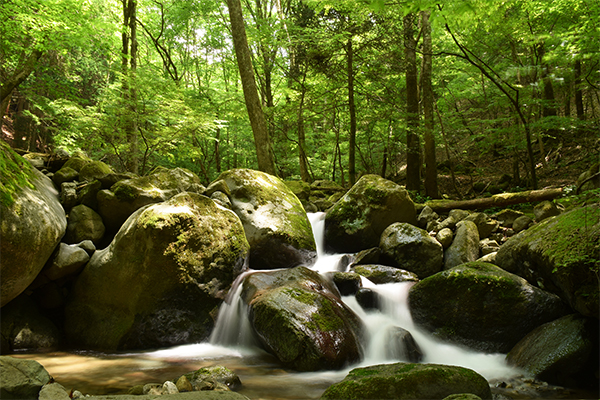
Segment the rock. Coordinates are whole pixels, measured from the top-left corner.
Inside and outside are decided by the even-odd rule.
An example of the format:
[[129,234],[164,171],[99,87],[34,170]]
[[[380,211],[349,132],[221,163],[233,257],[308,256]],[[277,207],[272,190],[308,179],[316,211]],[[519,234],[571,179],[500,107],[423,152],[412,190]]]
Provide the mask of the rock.
[[347,253],[359,251],[378,246],[381,235],[390,224],[397,222],[417,223],[414,203],[404,188],[377,175],[364,175],[327,213],[325,219],[325,244],[328,251]]
[[66,161],[62,168],[71,168],[79,172],[83,167],[84,166],[91,161],[90,159],[78,156],[75,156],[70,158],[70,159]]
[[490,264],[475,262],[471,262],[439,273],[423,280],[411,287],[409,294],[409,306],[414,322],[438,338],[485,352],[507,352],[530,331],[539,326],[566,314],[568,310],[558,297],[531,285],[521,278]]
[[488,263],[496,265],[496,258],[497,252],[493,252],[481,257],[477,260],[475,261]]
[[491,216],[493,218],[499,221],[502,226],[508,228],[512,228],[514,222],[518,217],[525,216],[522,212],[510,209],[505,209]]
[[358,274],[365,277],[370,281],[376,284],[380,284],[402,282],[411,281],[416,283],[419,279],[415,273],[404,270],[398,268],[381,265],[354,265],[352,270]]
[[428,225],[432,222],[438,220],[439,216],[431,207],[427,206],[425,206],[421,211],[418,217],[418,226],[423,229],[426,229]]
[[302,201],[306,201],[309,199],[311,192],[311,188],[309,183],[301,181],[284,181],[285,185]]
[[176,381],[176,386],[179,392],[190,392],[194,390],[193,386],[185,375],[183,375]]
[[597,272],[600,264],[599,246],[600,240],[600,206],[596,203],[564,213],[557,217],[545,220],[531,228],[509,239],[499,250],[496,259],[498,266],[522,277],[534,285],[542,284],[545,289],[560,296],[575,310],[588,317],[598,318],[599,310],[599,302]]
[[110,190],[102,190],[97,194],[98,206],[98,212],[102,218],[108,231],[116,232],[125,221],[133,212],[146,205],[163,202],[182,192],[186,191],[194,183],[200,183],[199,178],[190,171],[180,168],[169,170],[162,168],[147,176],[123,180],[119,181],[112,186]]
[[594,375],[598,368],[598,320],[584,317],[576,314],[571,314],[540,326],[532,331],[515,346],[507,356],[507,362],[540,380],[556,385],[564,385],[574,387],[593,387],[598,388],[598,377]]
[[[249,398],[241,394],[230,391],[225,392],[221,391],[208,390],[210,391],[196,391],[176,394],[168,395],[164,395],[158,399],[163,400],[249,400]],[[133,395],[107,395],[105,396],[95,396],[85,397],[86,400],[157,400],[157,395],[145,395],[141,396]]]
[[553,201],[546,200],[541,202],[535,206],[533,212],[534,212],[535,220],[538,223],[547,218],[555,216],[560,215],[561,211]]
[[48,157],[40,153],[27,153],[22,156],[32,165],[32,166],[40,170],[44,168],[47,161]]
[[246,261],[249,248],[240,221],[234,213],[219,207],[207,197],[190,193],[182,193],[165,202],[151,205],[137,211],[127,221],[107,248],[95,252],[87,266],[74,283],[70,301],[65,309],[66,330],[70,343],[92,349],[106,350],[162,347],[201,341],[207,338],[213,327],[217,309],[236,276],[240,273]]
[[91,240],[84,240],[79,243],[75,244],[75,246],[80,248],[84,250],[91,257],[96,250],[96,246],[94,244]]
[[62,183],[67,182],[71,182],[76,181],[79,177],[79,172],[69,167],[63,167],[59,170],[53,175],[52,180],[57,188],[61,188]]
[[230,390],[239,390],[242,385],[239,376],[230,369],[224,366],[213,366],[199,369],[193,372],[183,375],[193,387],[196,386],[201,386],[203,381],[211,381],[225,385]]
[[454,229],[458,223],[469,216],[471,214],[467,211],[458,209],[454,209],[449,212],[449,216],[440,223],[437,227],[438,231],[439,230],[446,228]]
[[209,197],[218,204],[228,209],[232,209],[232,205],[230,200],[228,196],[224,193],[220,191],[216,191]]
[[444,254],[442,245],[425,231],[407,223],[397,222],[387,227],[382,234],[379,246],[382,252],[381,259],[382,263],[416,273],[421,279],[439,272],[442,268],[443,256]]
[[113,185],[122,180],[139,178],[139,176],[133,173],[129,172],[123,173],[110,173],[106,175],[102,176],[98,178],[102,185],[102,189],[110,189]]
[[267,269],[288,268],[300,265],[311,265],[316,258],[316,247],[311,226],[306,213],[300,201],[280,179],[263,172],[246,169],[236,169],[222,173],[218,179],[224,181],[227,185],[231,194],[232,209],[238,216],[242,222],[250,248],[250,267],[254,269]]
[[500,247],[498,243],[494,240],[486,239],[484,239],[479,242],[480,253],[483,257],[491,253],[494,253],[498,251]]
[[58,200],[57,193],[50,180],[37,170],[31,169],[32,183],[35,189],[28,187],[21,187],[14,195],[14,202],[10,204],[4,200],[0,204],[0,214],[2,218],[0,222],[0,251],[2,262],[0,267],[1,283],[0,298],[0,308],[22,293],[32,283],[51,255],[65,233],[67,222],[64,210]]
[[49,280],[57,280],[78,273],[85,265],[89,261],[90,257],[86,251],[79,247],[64,243],[60,243],[58,251],[48,268],[44,268],[43,273]]
[[213,194],[217,192],[220,192],[224,194],[228,197],[232,195],[231,194],[228,187],[226,182],[222,179],[218,179],[214,181],[206,188],[205,195],[211,198]]
[[454,234],[452,230],[449,228],[445,228],[436,233],[436,240],[442,245],[443,249],[446,249],[451,245],[454,238]]
[[57,348],[60,342],[60,332],[53,322],[40,313],[34,301],[24,294],[22,294],[4,307],[0,315],[1,321],[0,329],[2,336],[7,342],[9,350],[45,350]]
[[163,384],[161,393],[162,395],[175,394],[179,393],[179,391],[177,387],[174,382],[168,381],[167,381]]
[[83,166],[80,171],[79,176],[80,180],[85,181],[92,181],[103,177],[114,172],[110,166],[101,161],[90,161]]
[[465,220],[474,222],[477,227],[479,234],[479,239],[483,239],[489,237],[491,233],[498,229],[499,225],[498,221],[490,219],[485,213],[477,213],[471,214],[465,218]]
[[596,188],[600,188],[600,176],[596,176],[596,178],[590,180],[583,184],[585,181],[595,175],[597,175],[600,170],[600,164],[596,162],[586,171],[581,174],[578,178],[576,182],[576,187],[580,188],[580,193],[588,190],[592,190]]
[[150,384],[145,384],[143,387],[142,394],[145,395],[162,395],[162,384],[158,383],[148,383]]
[[333,275],[333,282],[336,286],[342,296],[354,295],[358,290],[361,286],[361,279],[359,274],[351,272],[335,272]]
[[[470,393],[464,393],[460,394],[453,394],[444,398],[443,400],[481,400],[481,397],[478,396]],[[498,400],[502,400],[499,397]]]
[[77,203],[84,205],[94,210],[98,210],[98,203],[97,196],[99,191],[102,190],[102,184],[100,180],[95,180],[86,184],[79,190]]
[[463,221],[458,223],[455,237],[451,245],[444,253],[444,269],[449,269],[467,262],[471,262],[477,260],[479,257],[479,233],[476,225],[471,221]]
[[58,383],[54,382],[55,383],[49,383],[44,385],[40,390],[38,400],[70,400],[71,398],[66,390],[63,386]]
[[334,181],[326,180],[316,180],[310,184],[311,191],[323,192],[329,195],[338,192],[343,192],[345,189]]
[[381,250],[378,246],[370,249],[363,250],[357,253],[354,260],[354,265],[360,265],[379,264],[381,254]]
[[389,356],[393,359],[414,363],[422,362],[423,354],[421,349],[418,345],[409,331],[400,327],[393,327],[388,330],[386,337],[386,343],[389,343]]
[[104,224],[100,215],[86,205],[81,204],[72,208],[69,214],[69,217],[66,234],[64,240],[68,243],[72,244],[81,242],[85,240],[90,240],[96,244],[99,244],[104,236],[105,230]]
[[381,300],[378,293],[368,288],[360,288],[355,295],[356,300],[361,307],[366,310],[370,310],[379,309],[381,306]]
[[378,365],[353,369],[342,381],[331,386],[325,391],[320,399],[395,399],[399,400],[428,399],[442,399],[450,395],[458,393],[472,393],[483,399],[493,399],[488,382],[476,372],[466,368],[452,366],[428,364],[396,363],[394,364]]
[[301,371],[311,371],[325,369],[339,369],[360,359],[361,355],[360,341],[363,331],[362,321],[337,297],[337,290],[318,273],[305,267],[253,273],[244,278],[242,297],[250,309],[249,313],[251,325],[261,344],[268,352],[274,355],[287,367]]
[[529,217],[525,215],[524,215],[515,219],[513,223],[512,228],[515,233],[518,233],[529,228],[533,223],[532,219]]
[[0,398],[5,399],[37,399],[41,388],[50,381],[50,376],[43,366],[37,362],[32,360],[24,360],[6,356],[0,356]]

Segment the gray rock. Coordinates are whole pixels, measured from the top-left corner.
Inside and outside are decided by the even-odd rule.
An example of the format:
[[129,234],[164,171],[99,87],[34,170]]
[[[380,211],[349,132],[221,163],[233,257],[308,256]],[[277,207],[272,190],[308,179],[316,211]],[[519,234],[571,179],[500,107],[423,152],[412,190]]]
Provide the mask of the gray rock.
[[360,288],[355,295],[356,300],[361,307],[366,310],[373,310],[381,308],[381,301],[380,297],[378,293],[369,288]]
[[381,254],[381,250],[378,246],[370,249],[363,250],[355,254],[354,265],[360,265],[379,264]]
[[443,249],[442,245],[425,231],[407,223],[397,222],[387,227],[382,234],[379,246],[382,250],[381,261],[385,264],[412,272],[416,274],[422,279],[438,272],[442,269],[443,255]]
[[78,194],[78,203],[86,206],[94,210],[98,210],[98,203],[97,196],[99,191],[102,190],[102,184],[100,180],[95,180],[88,183],[79,189]]
[[76,181],[79,177],[79,172],[69,167],[63,167],[53,175],[52,179],[57,188],[61,188],[63,182],[71,182]]
[[466,368],[452,366],[427,364],[394,363],[353,369],[342,381],[331,386],[325,391],[320,399],[395,399],[399,400],[430,399],[442,399],[450,395],[458,393],[472,393],[483,399],[493,399],[488,382],[476,372]]
[[85,265],[89,261],[90,257],[86,251],[82,248],[64,243],[60,243],[58,251],[48,268],[44,268],[43,272],[46,277],[51,280],[57,280],[78,273]]
[[39,393],[38,400],[70,400],[71,398],[68,392],[63,386],[58,383],[54,382],[55,383],[49,383],[43,386]]
[[464,263],[474,261],[479,258],[479,233],[476,225],[471,221],[462,221],[457,224],[456,234],[451,246],[444,252],[444,268],[449,269]]
[[481,257],[477,260],[475,261],[482,262],[483,262],[496,265],[496,258],[497,252],[493,252]]
[[162,384],[158,383],[148,383],[143,386],[142,393],[144,395],[162,395]]
[[471,214],[467,211],[458,209],[454,209],[449,212],[448,217],[441,222],[438,226],[438,230],[446,228],[454,229],[458,223],[469,216]]
[[249,247],[240,221],[234,213],[219,207],[207,197],[191,193],[182,193],[165,202],[151,205],[136,211],[127,221],[108,247],[95,253],[75,282],[65,312],[65,324],[70,343],[88,348],[109,350],[139,348],[154,348],[205,340],[213,329],[217,309],[236,276],[240,273],[246,262]]
[[445,228],[436,233],[436,239],[443,247],[443,249],[446,249],[451,245],[454,238],[454,234],[452,230],[449,228]]
[[100,215],[86,205],[81,204],[72,208],[69,214],[69,218],[67,228],[67,232],[65,238],[65,242],[72,244],[81,242],[85,240],[90,240],[96,244],[100,243],[100,242],[104,236],[105,228],[103,221]]
[[515,233],[518,233],[529,228],[533,223],[532,219],[529,217],[525,215],[524,215],[515,219],[513,223],[512,228]]
[[531,285],[521,278],[490,264],[473,261],[439,273],[414,284],[409,291],[409,305],[414,322],[440,339],[486,352],[508,352],[515,344],[536,327],[560,317],[568,313],[568,309],[558,297]]
[[80,248],[84,250],[91,257],[96,250],[96,246],[94,244],[91,240],[84,240],[79,243],[75,244],[75,246]]
[[560,215],[561,211],[553,201],[546,200],[541,202],[535,206],[533,211],[534,213],[535,221],[539,223],[543,220],[550,217]]
[[386,228],[393,223],[398,222],[417,223],[415,207],[408,193],[404,188],[377,175],[364,175],[327,213],[325,219],[325,243],[328,251],[351,253],[378,246],[381,235]]
[[475,223],[477,227],[479,234],[479,239],[483,239],[489,237],[491,233],[498,229],[499,225],[498,221],[491,219],[484,213],[475,213],[466,217],[465,220],[471,221]]
[[365,277],[375,284],[379,284],[403,282],[409,281],[416,282],[419,280],[417,274],[401,269],[393,267],[374,264],[376,265],[353,265],[352,270],[358,274]]
[[479,242],[480,252],[481,256],[485,256],[491,253],[494,253],[498,251],[500,247],[498,243],[494,240],[486,239],[484,239]]
[[350,272],[335,272],[333,275],[333,282],[336,286],[342,296],[354,295],[362,285],[360,275],[356,273]]
[[195,371],[186,374],[182,376],[186,378],[191,385],[195,387],[202,387],[203,382],[209,382],[212,386],[211,391],[216,389],[215,383],[221,384],[225,386],[226,390],[237,390],[241,388],[242,383],[238,375],[228,368],[224,366],[217,365],[209,367],[201,368]]
[[80,180],[90,182],[103,177],[114,172],[110,166],[101,161],[90,161],[83,166],[79,172]]
[[512,228],[514,221],[518,218],[525,215],[522,212],[510,209],[505,209],[491,216],[493,218],[499,221],[502,226],[508,228]]
[[393,327],[387,331],[386,343],[388,343],[388,354],[392,359],[414,363],[422,362],[423,356],[423,352],[414,339],[410,332],[400,327]]
[[220,191],[214,191],[210,197],[210,198],[218,204],[226,208],[231,209],[232,209],[232,205],[230,200],[228,196],[224,193]]
[[50,381],[50,376],[43,366],[37,362],[32,360],[24,360],[6,356],[0,356],[0,398],[5,399],[37,399],[41,388]]
[[[481,400],[481,397],[471,393],[463,393],[461,394],[453,394],[444,398],[443,400]],[[503,400],[499,398],[498,398],[498,400]]]
[[171,394],[175,394],[179,393],[179,391],[176,385],[176,384],[171,381],[167,381],[163,383],[161,394],[164,395]]
[[427,228],[428,224],[438,219],[439,215],[428,206],[425,206],[421,211],[418,217],[418,226],[423,229]]
[[61,184],[60,201],[63,206],[65,210],[69,210],[76,205],[78,200],[77,191],[77,186],[75,182],[64,182]]
[[0,295],[1,299],[0,303],[2,307],[21,293],[30,285],[42,269],[65,233],[67,222],[64,210],[58,200],[57,193],[53,186],[51,181],[40,172],[34,169],[33,172],[35,190],[25,186],[15,196],[15,202],[8,206],[4,201],[0,205],[0,214],[2,218],[0,222],[0,252],[2,256],[2,261],[0,265],[1,285]]
[[141,396],[135,395],[117,395],[95,396],[85,397],[86,400],[158,400],[156,399],[163,400],[249,400],[249,398],[241,394],[231,391],[219,391],[210,390],[206,391],[197,391],[182,393],[167,395],[162,395],[159,399],[154,395],[145,395]]

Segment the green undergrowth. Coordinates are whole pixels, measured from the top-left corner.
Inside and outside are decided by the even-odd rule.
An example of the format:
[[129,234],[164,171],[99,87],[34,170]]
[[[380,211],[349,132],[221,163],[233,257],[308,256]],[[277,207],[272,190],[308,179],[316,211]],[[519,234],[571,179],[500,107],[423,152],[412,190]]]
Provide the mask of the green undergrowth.
[[12,150],[6,142],[0,140],[0,169],[2,176],[0,183],[0,203],[6,206],[11,206],[15,201],[15,195],[24,187],[34,188],[33,180],[35,176],[31,164]]

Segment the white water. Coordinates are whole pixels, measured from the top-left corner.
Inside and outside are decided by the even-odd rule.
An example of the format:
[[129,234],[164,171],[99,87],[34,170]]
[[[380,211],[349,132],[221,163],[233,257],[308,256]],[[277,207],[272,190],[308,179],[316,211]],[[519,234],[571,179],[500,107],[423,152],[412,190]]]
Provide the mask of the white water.
[[[368,339],[364,346],[364,360],[359,364],[342,371],[325,371],[289,374],[280,379],[298,379],[311,382],[320,381],[333,383],[342,379],[352,367],[404,361],[388,357],[388,344],[385,339],[389,328],[400,327],[409,331],[424,354],[423,362],[459,366],[473,369],[489,380],[498,379],[506,379],[516,376],[518,372],[507,366],[504,360],[505,354],[486,354],[476,352],[438,341],[414,325],[407,303],[408,291],[414,283],[408,282],[376,285],[363,277],[363,286],[376,291],[383,300],[382,311],[364,310],[353,296],[346,296],[342,299],[363,321],[368,331]],[[246,276],[257,271],[249,271],[241,275],[234,283],[226,302],[222,305],[218,315],[216,326],[208,343],[181,346],[145,354],[149,356],[159,358],[185,358],[189,359],[243,357],[264,354],[257,346],[247,314],[247,306],[240,297],[243,286],[241,283]],[[320,273],[337,270],[341,254],[324,254],[324,213],[308,214],[316,241],[318,257],[316,262],[312,268]],[[277,376],[270,379],[277,380]]]

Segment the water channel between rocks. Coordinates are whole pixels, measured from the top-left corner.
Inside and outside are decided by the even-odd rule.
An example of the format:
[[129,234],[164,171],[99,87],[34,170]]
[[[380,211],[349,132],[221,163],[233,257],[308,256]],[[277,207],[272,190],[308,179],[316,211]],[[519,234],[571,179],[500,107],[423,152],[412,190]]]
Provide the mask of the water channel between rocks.
[[[124,394],[135,385],[176,379],[183,374],[204,367],[223,364],[239,375],[243,385],[241,393],[253,399],[318,399],[328,386],[341,380],[354,367],[401,361],[389,358],[387,351],[386,334],[389,328],[396,326],[409,330],[424,354],[423,362],[467,367],[480,373],[494,386],[502,386],[501,382],[509,382],[507,389],[495,389],[496,393],[503,391],[513,399],[538,397],[553,398],[576,398],[582,395],[572,391],[553,388],[530,380],[515,379],[520,373],[505,365],[505,354],[487,354],[470,351],[437,341],[413,325],[406,299],[412,282],[376,285],[363,278],[363,286],[373,289],[384,299],[381,311],[364,311],[353,297],[343,297],[343,301],[364,321],[369,333],[363,361],[344,370],[300,373],[281,368],[276,359],[255,346],[243,303],[239,297],[241,277],[234,284],[227,302],[222,306],[217,319],[217,324],[209,342],[186,345],[152,351],[121,354],[104,354],[89,352],[66,353],[62,352],[39,354],[17,354],[21,358],[34,359],[42,364],[56,380],[68,389],[76,389],[85,394]],[[317,245],[318,260],[312,268],[321,273],[335,271],[342,255],[324,254],[323,247],[324,213],[309,214]]]

